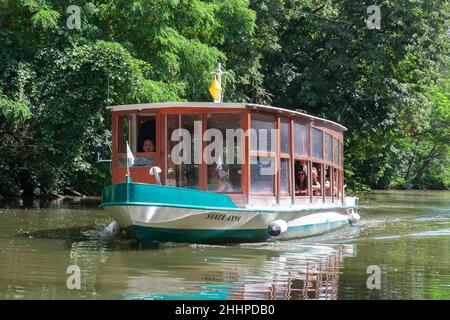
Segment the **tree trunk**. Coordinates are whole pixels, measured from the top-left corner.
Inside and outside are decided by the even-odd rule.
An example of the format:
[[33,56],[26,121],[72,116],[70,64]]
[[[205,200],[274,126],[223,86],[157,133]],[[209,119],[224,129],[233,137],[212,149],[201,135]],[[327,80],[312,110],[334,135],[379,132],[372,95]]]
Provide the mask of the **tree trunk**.
[[413,155],[410,160],[409,163],[408,168],[404,176],[405,181],[408,181],[410,177],[412,167],[417,155],[419,142],[419,139],[416,139],[415,142]]
[[417,183],[422,179],[424,175],[428,170],[430,166],[434,159],[435,159],[441,155],[437,149],[438,148],[435,144],[428,154],[422,161],[422,163],[417,170],[415,174],[411,180],[412,183]]

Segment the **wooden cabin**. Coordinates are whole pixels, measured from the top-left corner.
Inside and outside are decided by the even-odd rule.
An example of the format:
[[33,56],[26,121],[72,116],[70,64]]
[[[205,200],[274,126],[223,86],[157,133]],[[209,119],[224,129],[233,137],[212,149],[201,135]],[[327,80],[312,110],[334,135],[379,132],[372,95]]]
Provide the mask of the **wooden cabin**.
[[[343,190],[343,133],[346,128],[334,122],[294,111],[269,106],[246,103],[174,102],[113,106],[107,108],[112,111],[113,152],[112,157],[112,184],[125,182],[127,171],[127,140],[135,158],[135,163],[129,169],[132,182],[155,183],[155,177],[149,174],[149,168],[156,166],[162,169],[160,176],[161,184],[228,194],[236,205],[242,207],[253,204],[264,205],[305,205],[311,203],[331,203],[342,204]],[[192,134],[194,142],[199,144],[202,155],[209,142],[204,139],[205,130],[212,128],[220,130],[225,135],[226,129],[241,129],[245,132],[276,129],[276,135],[269,140],[270,149],[258,150],[259,145],[249,134],[235,139],[242,139],[241,150],[236,150],[235,155],[241,152],[243,163],[224,164],[223,167],[233,188],[225,191],[217,191],[214,187],[217,177],[216,164],[209,164],[201,160],[192,164],[174,164],[171,160],[171,153],[177,142],[172,141],[172,132],[182,127]],[[276,171],[274,175],[261,175],[258,170],[268,162],[276,164]],[[199,157],[192,152],[191,157]]]

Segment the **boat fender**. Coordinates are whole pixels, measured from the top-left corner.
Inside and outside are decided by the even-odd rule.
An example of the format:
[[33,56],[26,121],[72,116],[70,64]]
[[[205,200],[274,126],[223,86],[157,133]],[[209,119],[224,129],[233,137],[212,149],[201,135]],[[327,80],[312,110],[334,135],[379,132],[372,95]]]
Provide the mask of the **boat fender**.
[[357,213],[354,212],[350,214],[349,213],[348,218],[350,223],[353,224],[357,223],[360,219],[360,215]]
[[288,230],[288,226],[286,222],[286,221],[279,219],[281,220],[276,220],[271,223],[268,227],[268,233],[272,236],[278,236]]

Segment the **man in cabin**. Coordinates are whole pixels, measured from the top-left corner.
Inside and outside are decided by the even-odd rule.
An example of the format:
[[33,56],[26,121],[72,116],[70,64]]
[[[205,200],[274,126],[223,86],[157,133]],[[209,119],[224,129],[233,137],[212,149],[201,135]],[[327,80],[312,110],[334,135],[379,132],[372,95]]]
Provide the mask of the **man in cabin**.
[[155,148],[154,143],[152,139],[147,139],[145,140],[144,140],[143,144],[143,148],[144,152],[154,152]]
[[[135,159],[134,165],[139,167],[144,166],[152,166],[152,162],[151,158],[153,157],[141,156],[137,156]],[[155,150],[155,146],[152,139],[145,139],[142,146],[142,152],[154,152]]]

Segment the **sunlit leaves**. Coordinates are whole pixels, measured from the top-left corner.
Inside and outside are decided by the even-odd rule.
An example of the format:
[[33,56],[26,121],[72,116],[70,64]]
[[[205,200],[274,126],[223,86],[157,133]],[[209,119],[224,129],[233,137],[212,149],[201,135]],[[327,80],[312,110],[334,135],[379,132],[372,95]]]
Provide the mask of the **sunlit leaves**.
[[34,28],[46,30],[51,29],[56,29],[58,25],[58,20],[60,16],[60,13],[47,4],[44,0],[23,0],[23,4],[25,8],[29,9],[32,14],[31,21],[32,25]]

